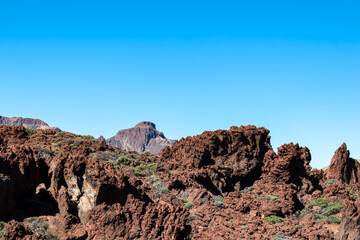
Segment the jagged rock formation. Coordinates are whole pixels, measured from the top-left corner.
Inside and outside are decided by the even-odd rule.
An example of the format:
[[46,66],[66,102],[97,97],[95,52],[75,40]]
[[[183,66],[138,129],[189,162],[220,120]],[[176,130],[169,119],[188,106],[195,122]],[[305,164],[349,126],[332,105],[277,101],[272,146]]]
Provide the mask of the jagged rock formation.
[[140,153],[149,152],[154,154],[158,153],[166,146],[171,146],[175,144],[177,140],[171,140],[166,138],[163,133],[156,130],[156,126],[154,123],[145,121],[138,124],[134,127],[129,129],[121,130],[113,137],[106,140],[106,143],[110,144],[111,146],[118,147],[127,151],[135,151]]
[[359,182],[360,176],[360,163],[354,159],[350,157],[350,153],[347,149],[347,147],[345,143],[343,143],[336,151],[332,159],[326,175],[327,179],[335,179],[343,182],[349,184],[353,184]]
[[[50,217],[49,222],[53,222],[51,230],[63,239],[96,239],[105,237],[106,239],[137,238],[157,239],[169,237],[173,239],[184,239],[189,233],[189,228],[186,224],[188,213],[185,209],[166,204],[155,203],[145,194],[141,188],[142,183],[135,177],[130,169],[114,168],[112,164],[91,157],[92,152],[112,155],[121,153],[117,148],[113,150],[111,146],[67,133],[61,134],[51,130],[38,130],[31,135],[24,127],[13,127],[0,125],[0,221],[8,221],[14,219],[20,222],[29,217],[46,215]],[[23,235],[29,234],[26,227],[21,229],[21,225],[13,226],[15,222],[5,229],[5,236],[11,236],[12,229],[20,228]]]
[[260,176],[263,158],[266,152],[271,149],[270,142],[269,131],[264,128],[257,128],[254,126],[242,127],[231,127],[230,131],[220,130],[213,132],[205,132],[199,136],[182,139],[173,147],[166,147],[161,153],[161,159],[158,169],[166,173],[173,172],[168,176],[171,180],[170,188],[174,187],[178,185],[185,186],[202,186],[214,194],[218,194],[241,189],[252,184],[252,182]]
[[0,125],[19,126],[23,126],[27,128],[38,129],[46,129],[61,130],[55,127],[49,127],[49,125],[43,121],[39,119],[25,118],[19,117],[7,118],[9,117],[0,116]]
[[0,235],[7,239],[46,239],[56,236],[60,239],[295,239],[356,239],[360,236],[359,205],[360,184],[355,182],[356,170],[349,178],[339,174],[339,169],[349,169],[354,172],[346,146],[337,151],[328,170],[312,170],[310,166],[311,159],[310,150],[293,143],[281,145],[275,153],[270,144],[270,138],[268,129],[251,126],[232,127],[228,130],[220,130],[182,139],[174,146],[164,148],[159,155],[139,154],[122,150],[84,136],[50,130],[29,131],[23,127],[0,126],[0,220],[6,222],[5,229],[0,221]]

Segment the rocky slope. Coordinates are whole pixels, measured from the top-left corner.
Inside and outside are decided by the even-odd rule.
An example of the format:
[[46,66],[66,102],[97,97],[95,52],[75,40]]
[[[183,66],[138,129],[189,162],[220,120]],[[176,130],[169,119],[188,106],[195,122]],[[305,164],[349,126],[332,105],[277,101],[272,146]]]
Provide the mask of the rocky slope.
[[[105,142],[115,147],[121,148],[127,151],[135,151],[140,153],[149,152],[154,154],[158,153],[165,147],[174,145],[176,142],[176,140],[171,140],[166,138],[163,133],[158,131],[154,123],[145,121],[138,124],[134,127],[129,129],[120,130],[115,136],[105,140]],[[104,137],[100,136],[99,141],[104,141]]]
[[46,129],[61,130],[55,127],[49,127],[49,125],[43,121],[39,119],[26,118],[18,117],[14,117],[10,118],[8,117],[0,116],[0,125],[19,126],[23,126],[27,128],[38,129]]
[[309,149],[292,143],[281,146],[276,153],[272,148],[268,129],[251,126],[232,127],[228,130],[220,130],[182,139],[173,146],[164,148],[159,155],[126,152],[86,136],[80,136],[69,133],[50,130],[28,131],[23,127],[0,126],[0,222],[0,234],[5,239],[358,239],[360,235],[360,204],[357,165],[352,162],[349,153],[344,145],[337,150],[327,171],[310,168],[311,157]]

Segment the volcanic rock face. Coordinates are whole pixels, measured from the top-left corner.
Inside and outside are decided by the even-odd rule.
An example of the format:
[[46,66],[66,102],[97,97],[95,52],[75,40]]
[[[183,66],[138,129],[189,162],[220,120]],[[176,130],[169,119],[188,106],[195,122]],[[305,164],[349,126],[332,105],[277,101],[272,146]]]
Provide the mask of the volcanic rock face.
[[[97,239],[101,238],[112,239],[128,238],[132,239],[136,238],[157,239],[169,236],[173,239],[182,239],[189,234],[189,228],[186,223],[188,214],[186,209],[166,204],[154,203],[141,189],[142,182],[134,176],[132,171],[128,168],[114,168],[112,164],[91,157],[92,152],[108,156],[120,154],[119,150],[113,149],[108,145],[63,132],[59,133],[51,130],[38,130],[30,135],[24,127],[13,127],[0,125],[0,221],[8,221],[12,219],[23,221],[30,217],[46,215],[48,222],[52,223],[49,228],[62,239]],[[9,223],[5,230],[4,236],[15,237],[20,233],[12,233],[13,229],[20,228],[23,235],[30,234],[27,227]]]
[[269,131],[264,128],[257,128],[254,126],[243,127],[231,127],[230,131],[220,130],[213,132],[205,132],[199,136],[182,139],[173,147],[164,149],[161,153],[161,160],[159,164],[159,170],[167,172],[173,171],[169,177],[172,181],[171,188],[177,185],[186,186],[202,186],[214,194],[238,190],[252,184],[252,182],[260,176],[263,158],[266,152],[271,149],[270,142]]
[[344,143],[336,150],[335,154],[332,159],[326,175],[327,179],[335,179],[343,182],[349,184],[353,184],[359,182],[360,176],[360,163],[352,158],[350,158],[350,153],[347,149],[347,147],[345,143]]
[[118,147],[127,151],[135,151],[140,153],[149,152],[154,154],[158,153],[166,146],[171,146],[175,144],[177,140],[171,140],[166,138],[163,133],[158,131],[154,123],[150,122],[141,122],[134,127],[129,129],[121,130],[113,137],[106,140],[106,143],[110,144],[111,146]]
[[[146,153],[140,155],[134,152],[127,152],[90,138],[69,133],[44,130],[29,131],[23,127],[0,126],[0,220],[7,223],[0,222],[0,235],[5,239],[48,239],[52,237],[62,239],[333,239],[358,239],[360,235],[359,204],[360,186],[355,180],[356,172],[345,178],[337,169],[354,169],[346,147],[342,147],[337,152],[327,172],[310,168],[311,157],[309,149],[292,143],[279,146],[277,153],[271,148],[268,129],[251,126],[232,127],[228,130],[220,130],[182,139],[175,146],[163,148],[159,156]],[[144,123],[152,128],[152,123]]]
[[23,126],[27,128],[38,129],[46,129],[61,130],[55,127],[49,127],[49,125],[41,120],[37,119],[28,118],[16,117],[10,118],[2,116],[0,116],[0,125],[19,126]]

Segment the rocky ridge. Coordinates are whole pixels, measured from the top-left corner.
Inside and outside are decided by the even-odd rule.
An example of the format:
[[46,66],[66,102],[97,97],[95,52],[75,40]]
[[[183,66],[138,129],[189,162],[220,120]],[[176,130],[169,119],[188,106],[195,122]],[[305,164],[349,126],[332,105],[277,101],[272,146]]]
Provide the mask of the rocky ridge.
[[23,126],[27,128],[36,129],[45,129],[60,130],[59,128],[55,127],[51,127],[46,123],[43,121],[39,119],[26,118],[18,117],[14,117],[10,118],[8,117],[0,116],[0,125],[19,126]]
[[309,149],[292,143],[282,145],[276,153],[272,148],[268,129],[251,126],[232,127],[228,130],[220,130],[182,139],[173,146],[164,148],[159,155],[124,151],[88,137],[50,130],[38,130],[31,132],[23,127],[0,126],[0,222],[0,232],[4,239],[355,239],[359,238],[360,195],[358,167],[351,160],[349,152],[344,144],[336,151],[329,168],[325,171],[310,168],[311,156]]

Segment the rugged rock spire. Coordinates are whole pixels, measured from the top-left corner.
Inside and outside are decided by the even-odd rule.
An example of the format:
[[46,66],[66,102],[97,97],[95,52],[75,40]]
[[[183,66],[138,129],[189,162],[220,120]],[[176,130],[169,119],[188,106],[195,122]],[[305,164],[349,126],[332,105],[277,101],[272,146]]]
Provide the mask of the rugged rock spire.
[[350,158],[350,153],[348,149],[347,151],[347,146],[344,142],[336,151],[331,161],[331,163],[329,167],[326,172],[326,178],[329,179],[335,179],[341,181],[342,181],[347,184],[353,184],[359,182],[360,176],[360,163],[355,160],[352,158]]

